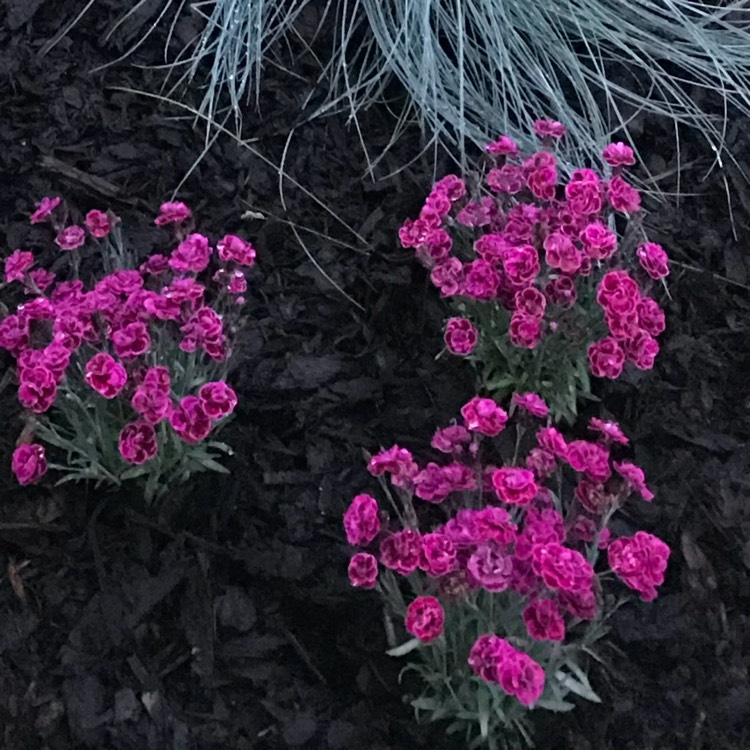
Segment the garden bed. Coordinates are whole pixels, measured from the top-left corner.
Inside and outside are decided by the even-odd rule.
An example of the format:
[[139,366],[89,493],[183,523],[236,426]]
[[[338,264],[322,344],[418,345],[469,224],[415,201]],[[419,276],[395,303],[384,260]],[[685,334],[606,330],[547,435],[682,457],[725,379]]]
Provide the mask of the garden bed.
[[[233,231],[257,243],[258,267],[251,278],[249,316],[232,379],[241,403],[224,439],[236,448],[228,477],[204,477],[166,498],[158,514],[123,492],[108,497],[81,486],[19,488],[7,470],[0,474],[0,561],[6,574],[0,586],[0,734],[5,750],[95,748],[397,748],[446,744],[441,729],[416,726],[397,682],[399,663],[386,657],[377,598],[349,589],[341,514],[351,496],[368,484],[361,454],[395,442],[422,448],[432,426],[451,417],[474,388],[469,367],[447,357],[436,361],[445,309],[396,239],[398,224],[418,209],[432,174],[425,160],[394,176],[372,181],[356,131],[339,118],[298,123],[284,162],[290,177],[280,198],[277,170],[314,68],[302,58],[295,79],[269,67],[257,110],[247,111],[241,144],[229,133],[219,138],[193,170],[206,133],[187,112],[125,89],[158,90],[159,74],[121,63],[93,76],[88,71],[115,56],[101,41],[123,3],[99,3],[67,38],[41,58],[39,50],[80,3],[7,3],[10,23],[0,34],[3,105],[0,115],[0,239],[9,252],[34,238],[26,217],[41,195],[62,194],[79,210],[110,207],[123,218],[139,247],[157,247],[152,217],[176,187],[210,235]],[[622,523],[657,531],[674,549],[662,595],[653,605],[629,604],[613,615],[613,647],[591,677],[605,703],[550,721],[548,748],[740,748],[750,743],[749,511],[750,310],[750,190],[737,165],[714,165],[706,144],[682,135],[681,201],[650,205],[652,234],[674,257],[664,348],[654,371],[602,391],[603,404],[625,425],[657,496],[652,505],[638,505]],[[665,193],[676,188],[677,161],[674,140],[654,123],[645,122],[640,154]],[[0,465],[8,467],[21,413],[11,380],[0,375]],[[394,125],[384,108],[366,113],[360,125],[371,154],[383,151]],[[418,133],[406,132],[378,168],[380,178],[411,162],[420,145]],[[735,154],[749,153],[750,139],[745,124],[731,122]],[[140,52],[143,61],[159,62],[163,40],[156,34]],[[12,363],[3,352],[0,374]]]

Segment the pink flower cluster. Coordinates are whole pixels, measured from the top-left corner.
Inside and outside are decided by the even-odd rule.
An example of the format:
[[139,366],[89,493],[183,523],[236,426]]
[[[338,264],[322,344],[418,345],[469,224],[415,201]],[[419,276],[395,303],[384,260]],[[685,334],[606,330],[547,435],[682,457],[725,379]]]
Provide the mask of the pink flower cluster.
[[[664,330],[664,312],[646,292],[652,284],[665,278],[669,272],[667,254],[659,244],[646,242],[630,257],[618,251],[618,237],[610,227],[611,213],[636,214],[640,209],[640,195],[622,176],[623,169],[636,163],[633,149],[620,142],[605,147],[602,157],[612,170],[608,180],[591,169],[575,169],[566,185],[559,180],[556,158],[549,148],[566,133],[561,123],[539,120],[534,131],[543,141],[545,148],[522,160],[516,143],[505,135],[486,148],[493,162],[484,182],[489,194],[471,196],[466,184],[459,176],[448,175],[434,185],[417,219],[407,219],[398,233],[403,248],[415,249],[417,258],[430,270],[431,280],[444,297],[459,297],[478,303],[490,303],[508,311],[508,338],[515,347],[534,350],[546,335],[566,335],[577,341],[580,337],[563,326],[567,310],[577,305],[585,311],[586,326],[583,335],[601,328],[602,315],[610,334],[590,344],[588,354],[591,373],[598,377],[618,378],[627,361],[642,369],[650,369],[658,352],[657,336]],[[460,357],[473,354],[485,333],[468,317],[451,317],[443,334],[448,351]],[[579,290],[591,281],[599,279],[597,299],[601,311],[588,307],[587,297],[578,302]],[[640,273],[640,283],[633,275]]]
[[[217,422],[230,414],[238,403],[236,393],[222,380],[202,384],[197,394],[173,392],[169,363],[157,364],[175,346],[195,356],[200,364],[203,355],[222,363],[230,354],[231,318],[245,299],[237,295],[247,289],[245,270],[255,262],[255,248],[235,235],[225,235],[214,251],[206,237],[197,233],[181,234],[193,216],[183,203],[164,203],[156,223],[160,226],[173,226],[180,242],[169,256],[153,255],[137,269],[120,269],[101,278],[88,290],[79,279],[59,280],[44,269],[34,269],[35,259],[32,251],[16,250],[5,261],[5,281],[23,284],[31,300],[19,305],[15,312],[0,321],[0,346],[16,357],[19,402],[36,415],[46,413],[56,402],[59,392],[85,384],[79,396],[86,398],[85,389],[90,388],[106,400],[124,398],[136,417],[122,428],[119,438],[119,451],[126,462],[138,465],[154,457],[159,449],[155,427],[165,419],[184,442],[195,443],[207,437]],[[34,223],[48,222],[57,233],[56,243],[63,250],[77,249],[85,232],[81,227],[60,227],[61,199],[44,198],[30,219]],[[85,217],[86,231],[97,240],[107,239],[118,220],[111,212],[92,210]],[[36,473],[23,469],[15,472],[22,484],[37,480]],[[22,447],[19,467],[28,465],[29,447]],[[107,250],[109,257],[116,257],[117,245]]]
[[[421,575],[417,598],[408,607],[405,629],[426,643],[438,638],[445,625],[443,601],[459,607],[474,592],[482,591],[519,601],[518,637],[530,643],[537,641],[564,642],[568,622],[598,618],[601,590],[594,564],[599,550],[607,550],[611,571],[646,600],[653,599],[664,578],[670,548],[654,536],[644,533],[613,540],[607,524],[613,512],[635,494],[650,502],[653,497],[640,467],[616,457],[628,441],[617,423],[594,418],[589,424],[594,440],[567,440],[556,428],[543,426],[533,431],[517,463],[497,466],[492,459],[493,439],[518,420],[546,418],[546,405],[537,393],[516,394],[511,400],[518,410],[513,418],[493,400],[474,397],[461,410],[462,422],[436,431],[431,445],[449,460],[420,464],[407,449],[395,445],[370,458],[368,469],[373,476],[389,477],[396,497],[403,501],[404,511],[394,520],[371,494],[357,494],[343,516],[348,543],[361,549],[350,559],[349,576],[353,587],[376,589],[381,568],[402,576]],[[489,633],[477,640],[468,659],[473,671],[484,679],[500,686],[526,706],[535,703],[544,688],[544,673],[539,664],[503,639]],[[444,504],[447,521],[423,532],[413,503],[419,500]],[[559,496],[555,494],[564,476],[571,491]]]

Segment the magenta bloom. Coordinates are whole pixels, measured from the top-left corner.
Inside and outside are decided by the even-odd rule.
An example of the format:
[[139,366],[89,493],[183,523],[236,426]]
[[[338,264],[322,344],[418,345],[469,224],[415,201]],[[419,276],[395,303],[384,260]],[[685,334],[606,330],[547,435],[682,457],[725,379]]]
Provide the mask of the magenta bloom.
[[519,348],[534,349],[539,344],[542,334],[542,327],[539,319],[515,311],[511,317],[509,329],[509,337],[512,344]]
[[655,359],[660,350],[659,344],[653,336],[643,330],[639,330],[633,337],[623,342],[623,349],[628,359],[638,368],[644,370],[649,370],[654,367]]
[[169,416],[172,410],[172,402],[169,396],[169,389],[165,392],[156,387],[148,385],[144,382],[136,388],[131,400],[131,405],[134,410],[139,413],[145,422],[152,425],[156,425]]
[[158,450],[155,431],[152,426],[144,422],[137,421],[128,424],[120,431],[118,446],[122,458],[128,463],[135,465],[141,465],[155,456]]
[[487,682],[498,683],[497,667],[503,655],[514,649],[507,641],[493,634],[486,634],[479,637],[472,647],[469,655],[468,664],[477,676]]
[[575,274],[581,267],[584,256],[574,245],[572,239],[568,237],[560,232],[556,232],[549,235],[544,242],[545,253],[545,257],[547,264],[550,268],[558,269],[564,273]]
[[84,379],[90,386],[106,399],[112,399],[121,392],[127,381],[127,373],[124,367],[115,361],[113,357],[105,353],[97,353],[86,363]]
[[156,366],[148,369],[144,376],[143,385],[149,388],[153,388],[169,395],[171,385],[171,379],[169,369],[164,366]]
[[217,249],[220,260],[227,262],[232,261],[239,265],[248,267],[254,265],[256,258],[256,251],[252,244],[234,235],[226,235],[217,244]]
[[48,369],[42,366],[38,366],[23,370],[18,391],[18,396],[20,403],[31,411],[38,414],[46,412],[53,404],[57,396],[57,383],[54,374]]
[[535,437],[539,447],[559,458],[565,459],[567,454],[567,443],[563,435],[555,427],[546,427],[538,430]]
[[12,456],[12,470],[16,477],[19,484],[23,486],[36,483],[46,472],[48,467],[44,448],[42,445],[34,443],[24,443],[15,449]]
[[457,549],[451,540],[443,533],[436,532],[423,535],[421,539],[421,549],[418,567],[432,577],[441,577],[457,568]]
[[182,440],[189,443],[198,443],[210,434],[212,427],[211,419],[206,413],[202,399],[195,396],[185,396],[169,416],[172,427]]
[[126,360],[134,359],[148,351],[151,345],[151,338],[146,324],[140,321],[135,321],[112,333],[111,338],[115,352],[121,359]]
[[512,397],[512,403],[536,417],[545,418],[549,413],[549,408],[545,401],[536,393],[529,392],[524,394],[514,393]]
[[157,276],[165,272],[169,267],[169,259],[163,254],[156,253],[152,255],[140,266],[139,271],[144,275],[155,275]]
[[429,502],[438,503],[442,502],[454,489],[453,484],[442,467],[431,461],[423,470],[418,473],[414,479],[415,495],[420,498]]
[[664,312],[656,301],[647,297],[642,297],[637,307],[638,325],[641,329],[653,336],[659,336],[665,329],[666,325]]
[[59,197],[49,198],[51,197],[44,197],[37,205],[36,209],[30,217],[30,224],[36,224],[45,221],[52,213],[56,207],[60,204],[62,199]]
[[461,413],[467,429],[492,437],[496,436],[504,429],[508,419],[508,414],[491,399],[476,396],[461,408]]
[[344,527],[349,544],[356,546],[368,546],[380,532],[381,526],[379,515],[379,509],[376,499],[366,493],[355,496],[343,517]]
[[55,274],[45,269],[40,268],[30,271],[25,286],[25,290],[26,294],[37,294],[44,293],[56,278]]
[[472,353],[476,347],[478,338],[478,332],[475,326],[467,318],[455,317],[448,320],[444,334],[444,341],[449,351],[453,354],[459,356],[466,356]]
[[534,473],[527,469],[512,467],[505,467],[494,471],[492,475],[492,483],[499,499],[508,504],[526,506],[538,495],[539,487],[535,480]]
[[55,238],[55,242],[61,250],[70,251],[80,248],[85,242],[85,230],[79,226],[74,225],[65,228],[60,231]]
[[578,169],[573,172],[570,180],[565,189],[565,194],[570,210],[576,214],[585,215],[598,214],[602,207],[602,195],[603,191],[601,179],[592,169]]
[[9,283],[13,281],[24,281],[25,274],[34,264],[34,257],[32,252],[17,249],[6,258],[5,263],[5,280]]
[[493,592],[499,592],[507,590],[510,586],[513,578],[514,568],[514,559],[501,543],[494,541],[488,541],[479,545],[469,558],[466,564],[466,569],[473,579],[486,590]]
[[106,237],[110,232],[112,228],[112,222],[109,215],[104,211],[93,209],[86,214],[85,223],[86,227],[92,236],[99,239]]
[[629,146],[622,142],[611,143],[603,149],[602,156],[605,162],[611,167],[616,168],[627,166],[633,166],[635,163],[635,157],[633,149]]
[[624,445],[629,445],[629,440],[622,430],[618,423],[611,421],[605,421],[595,417],[592,417],[589,422],[589,429],[596,432],[600,433],[606,443],[615,442]]
[[189,207],[182,202],[166,202],[160,206],[160,214],[155,218],[155,223],[158,227],[184,222],[192,217],[192,213]]
[[547,299],[541,291],[534,287],[530,286],[516,292],[514,299],[516,312],[539,320],[543,317],[547,303]]
[[466,428],[460,425],[453,425],[446,428],[438,429],[433,436],[431,446],[435,449],[443,453],[450,454],[454,453],[459,454],[464,452],[465,448],[471,441],[471,434]]
[[513,139],[505,135],[503,135],[495,141],[489,143],[485,146],[485,150],[489,153],[494,155],[515,156],[520,152],[517,144]]
[[653,601],[657,595],[656,587],[663,583],[670,552],[668,545],[656,537],[646,532],[640,531],[633,536],[620,538],[610,544],[608,550],[608,558],[611,569],[628,587],[640,593],[642,601]]
[[648,502],[652,501],[654,497],[653,493],[646,484],[645,476],[643,470],[639,467],[629,462],[613,462],[614,470],[623,477],[632,490],[640,494],[643,499]]
[[664,278],[669,275],[669,259],[667,254],[660,244],[648,242],[643,244],[636,249],[636,254],[641,265],[651,278],[658,280]]
[[597,443],[583,440],[577,440],[568,444],[566,456],[566,460],[576,472],[584,473],[589,480],[596,482],[604,482],[612,475],[609,462],[610,454],[607,448]]
[[368,470],[371,475],[378,477],[386,473],[390,475],[392,484],[397,487],[410,487],[419,471],[419,467],[413,459],[411,452],[407,449],[395,445],[390,448],[372,456],[368,464]]
[[464,279],[462,293],[474,299],[488,301],[496,298],[501,281],[501,277],[492,263],[481,258],[468,263],[463,267]]
[[169,259],[169,266],[178,273],[200,272],[206,269],[210,261],[212,250],[206,237],[197,233],[193,233],[180,243],[172,253]]
[[581,479],[575,489],[575,496],[584,508],[591,513],[598,516],[606,512],[610,507],[614,499],[611,493],[607,492],[602,484],[583,479]]
[[508,279],[514,287],[522,288],[531,285],[540,272],[540,264],[538,252],[533,245],[522,245],[515,247],[511,247],[501,260]]
[[436,598],[429,596],[419,596],[407,606],[405,618],[405,626],[407,631],[424,643],[430,643],[443,633],[445,615],[442,607]]
[[202,400],[207,415],[213,419],[221,419],[232,413],[237,403],[237,396],[234,390],[227,384],[223,381],[205,383],[199,390],[199,395]]
[[365,589],[372,589],[376,586],[378,574],[378,565],[376,557],[369,553],[361,552],[355,554],[351,559],[348,566],[348,573],[350,582],[353,587]]
[[616,211],[627,214],[633,214],[639,212],[641,205],[641,198],[639,192],[634,188],[628,184],[620,176],[615,175],[610,181],[607,187],[607,194],[610,204]]
[[606,337],[588,346],[587,354],[590,372],[595,376],[612,379],[617,379],[621,374],[625,364],[625,352],[617,340],[613,337]]
[[566,133],[566,128],[561,122],[547,119],[540,119],[535,121],[533,126],[534,132],[537,137],[544,138],[546,137],[558,140],[564,137]]
[[421,536],[418,532],[411,529],[406,529],[388,535],[380,544],[380,561],[386,567],[404,576],[409,575],[415,571],[419,564],[421,549]]
[[506,164],[502,166],[490,169],[486,177],[486,182],[489,188],[495,192],[513,195],[517,194],[523,189],[525,184],[524,173],[522,167],[516,165]]
[[584,252],[590,259],[602,261],[607,259],[613,256],[617,249],[617,236],[612,230],[600,222],[592,222],[583,229],[580,234],[580,238]]
[[548,641],[563,642],[565,637],[565,626],[564,619],[557,604],[553,601],[548,599],[537,599],[528,604],[523,611],[522,616],[528,632],[533,639],[540,641]]
[[590,563],[577,551],[554,542],[547,544],[541,544],[534,547],[532,551],[532,565],[534,572],[542,578],[545,583],[550,589],[575,592],[591,590],[594,578],[594,570]]
[[541,448],[532,448],[528,453],[526,459],[526,468],[532,471],[536,477],[543,480],[550,477],[554,473],[557,466],[555,455]]

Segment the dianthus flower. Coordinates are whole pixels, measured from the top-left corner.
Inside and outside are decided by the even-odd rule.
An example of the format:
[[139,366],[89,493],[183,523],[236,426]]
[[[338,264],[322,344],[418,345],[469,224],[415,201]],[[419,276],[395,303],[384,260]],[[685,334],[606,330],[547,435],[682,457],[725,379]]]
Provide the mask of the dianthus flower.
[[121,359],[126,360],[133,359],[147,352],[151,346],[151,338],[146,324],[140,321],[136,321],[128,324],[122,328],[113,332],[111,338],[115,352]]
[[256,258],[256,251],[252,244],[235,235],[228,234],[221,239],[217,244],[217,250],[220,260],[227,262],[232,261],[239,265],[248,267],[254,265]]
[[561,122],[547,119],[539,119],[534,122],[533,130],[536,136],[543,138],[547,137],[558,140],[564,137],[566,133],[566,128]]
[[649,502],[653,500],[654,496],[653,492],[647,486],[643,470],[630,462],[613,462],[613,467],[618,474],[623,477],[631,489],[639,494],[645,501]]
[[471,434],[466,428],[460,425],[453,425],[446,428],[438,429],[433,436],[431,446],[435,449],[443,453],[450,454],[460,454],[471,441]]
[[538,320],[543,318],[547,303],[547,300],[543,293],[534,287],[527,287],[515,293],[514,300],[516,312],[520,315],[528,316]]
[[517,527],[506,509],[496,506],[488,506],[478,511],[468,511],[472,516],[473,529],[476,536],[476,540],[482,542],[496,542],[502,545],[509,545],[516,537]]
[[208,436],[212,428],[212,422],[205,410],[203,400],[195,396],[185,396],[171,413],[169,417],[170,423],[175,431],[182,440],[189,443],[196,443]]
[[511,318],[509,329],[509,337],[512,344],[518,348],[535,349],[541,339],[542,333],[542,327],[539,319],[519,312],[514,312]]
[[376,499],[367,494],[360,494],[354,497],[343,517],[343,523],[349,544],[356,546],[368,546],[380,532],[381,526],[379,515],[379,509]]
[[616,211],[627,214],[633,214],[639,212],[641,205],[641,198],[639,192],[634,188],[625,182],[619,175],[615,175],[609,182],[607,188],[607,196],[610,204]]
[[8,284],[13,281],[24,281],[25,274],[34,264],[34,257],[32,252],[18,249],[6,258],[4,267],[5,273],[5,280]]
[[532,565],[535,573],[541,577],[547,587],[556,590],[575,592],[591,590],[593,585],[594,571],[590,563],[577,551],[564,546],[558,543],[538,544],[532,550]]
[[532,471],[526,469],[514,467],[507,467],[495,470],[492,475],[492,483],[499,499],[509,504],[526,506],[536,497],[539,489]]
[[418,567],[432,577],[441,577],[454,570],[457,566],[457,550],[454,544],[445,534],[438,532],[422,535],[420,553]]
[[121,392],[127,381],[127,374],[125,368],[107,353],[100,352],[94,355],[86,364],[84,378],[86,383],[106,399],[112,399]]
[[573,171],[570,179],[565,189],[565,194],[570,210],[577,214],[586,216],[599,213],[602,207],[602,198],[603,188],[601,180],[597,174],[591,169],[578,169]]
[[643,244],[636,249],[636,254],[641,265],[651,278],[658,280],[664,278],[669,275],[669,258],[662,246],[656,243],[649,242]]
[[590,430],[597,432],[603,437],[605,443],[614,442],[623,445],[629,445],[629,440],[622,430],[618,423],[611,421],[607,421],[592,417],[589,421],[588,426]]
[[558,306],[563,309],[569,309],[574,305],[577,299],[577,292],[574,279],[567,276],[560,276],[551,280],[544,286],[544,292],[550,303]]
[[382,451],[371,458],[368,464],[368,470],[370,474],[377,477],[386,473],[390,475],[392,484],[397,487],[410,487],[420,469],[407,449],[394,445],[389,449]]
[[584,257],[580,250],[577,249],[570,238],[559,232],[554,232],[547,237],[544,242],[545,258],[547,265],[551,268],[557,269],[565,273],[573,274],[579,270],[583,262]]
[[348,566],[348,574],[351,586],[364,589],[372,589],[376,586],[378,574],[378,565],[376,557],[370,553],[360,552],[354,555],[351,559]]
[[512,403],[524,410],[533,416],[541,418],[547,417],[550,411],[548,406],[544,400],[536,393],[531,392],[522,394],[514,393],[512,397]]
[[86,213],[85,222],[86,227],[92,236],[99,239],[106,237],[110,232],[112,228],[112,221],[108,213],[94,209]]
[[616,168],[627,166],[631,166],[635,164],[635,155],[631,147],[622,142],[611,143],[603,149],[602,156],[605,162],[611,167]]
[[459,259],[455,257],[451,257],[434,266],[430,275],[431,282],[440,290],[442,296],[446,297],[458,295],[462,292],[464,285],[464,269],[463,265]]
[[617,237],[615,233],[606,226],[600,222],[593,222],[586,225],[584,229],[580,232],[580,239],[584,253],[592,260],[603,261],[613,256],[617,249]]
[[40,268],[32,270],[28,273],[28,279],[24,278],[25,284],[24,290],[26,294],[42,294],[51,286],[56,279],[55,274],[47,269]]
[[640,531],[633,536],[619,538],[610,544],[608,550],[609,565],[615,574],[630,588],[640,593],[642,601],[653,601],[657,595],[656,587],[663,583],[670,552],[668,545],[656,537],[646,532]]
[[169,259],[169,266],[178,273],[188,273],[193,272],[198,273],[206,269],[210,260],[212,249],[209,244],[209,239],[198,233],[193,233],[180,243],[172,253]]
[[464,180],[458,176],[453,174],[448,174],[436,182],[433,189],[444,193],[451,202],[456,202],[465,196],[466,192],[466,184]]
[[503,654],[513,649],[510,643],[493,634],[486,634],[479,637],[472,647],[469,655],[468,664],[477,676],[489,683],[498,683],[497,667],[499,660]]
[[16,448],[13,452],[12,457],[12,470],[19,484],[23,486],[36,483],[46,472],[48,467],[44,446],[34,443],[24,443]]
[[587,352],[590,372],[596,377],[615,379],[619,377],[625,365],[625,353],[623,349],[614,337],[607,337],[589,345]]
[[556,458],[552,453],[540,448],[532,448],[529,452],[526,459],[526,468],[532,471],[537,478],[543,480],[549,478],[554,473],[557,466]]
[[421,537],[418,531],[410,529],[405,529],[386,536],[380,544],[380,561],[385,567],[395,571],[401,575],[409,575],[417,569],[419,563],[421,550]]
[[62,199],[59,197],[49,198],[51,197],[44,197],[37,205],[36,210],[30,215],[30,223],[33,224],[41,223],[50,217],[55,208],[60,204]]
[[565,524],[561,515],[551,507],[541,511],[532,507],[527,510],[524,519],[524,526],[523,530],[516,540],[515,551],[516,558],[520,560],[529,560],[536,546],[555,543],[561,545],[565,538]]
[[203,400],[203,404],[206,414],[213,419],[222,419],[232,413],[237,403],[237,396],[235,391],[224,381],[207,382],[199,389],[199,396]]
[[540,428],[536,433],[535,437],[539,447],[559,458],[565,459],[567,452],[567,443],[563,435],[554,427]]
[[148,369],[145,373],[143,380],[143,384],[147,387],[156,389],[168,395],[171,387],[171,376],[168,368],[164,366],[157,366]]
[[80,248],[85,242],[85,232],[82,227],[74,225],[65,228],[60,231],[55,238],[55,242],[61,250],[70,251]]
[[406,630],[424,643],[428,643],[434,640],[442,634],[444,625],[444,610],[436,598],[429,596],[419,596],[409,604],[406,610],[405,619]]
[[29,322],[18,315],[9,315],[0,321],[0,348],[6,349],[12,354],[17,355],[27,347],[29,343]]
[[477,346],[478,333],[476,328],[467,318],[455,317],[448,320],[444,334],[444,339],[446,346],[451,353],[458,356],[466,356],[472,353]]
[[172,402],[169,396],[169,391],[164,391],[154,386],[144,382],[136,388],[131,400],[131,405],[134,410],[139,413],[146,422],[152,425],[156,425],[169,416],[172,410]]
[[156,435],[153,427],[145,422],[137,421],[128,424],[121,430],[118,443],[119,452],[126,462],[135,465],[141,465],[154,457],[158,450]]
[[536,599],[528,604],[523,611],[522,616],[528,632],[534,640],[560,642],[564,641],[565,635],[565,626],[564,619],[557,604],[551,599]]
[[467,570],[473,579],[486,590],[493,592],[499,592],[507,590],[510,586],[513,574],[514,559],[503,545],[494,541],[488,541],[479,545],[470,556],[466,565]]
[[608,449],[598,443],[582,440],[576,440],[567,445],[566,460],[576,472],[585,474],[588,479],[595,482],[605,482],[611,475],[609,461],[610,455]]
[[642,370],[649,370],[653,368],[655,363],[655,359],[659,352],[660,348],[656,339],[644,330],[639,330],[633,337],[623,342],[622,348],[627,358],[638,368]]
[[583,479],[581,479],[575,489],[575,497],[586,510],[595,515],[602,515],[611,508],[614,498],[605,488],[602,484]]
[[491,399],[476,396],[461,408],[461,414],[468,429],[492,437],[496,436],[504,429],[508,419],[508,414]]
[[453,490],[453,484],[445,473],[442,467],[435,463],[431,462],[414,477],[415,495],[421,499],[435,503],[441,503]]
[[192,352],[201,347],[213,360],[221,361],[227,357],[227,340],[223,330],[223,324],[222,317],[212,309],[204,306],[195,311],[188,320],[186,324],[181,327],[183,338],[179,345],[180,349],[187,352]]
[[157,253],[150,256],[139,268],[140,274],[147,275],[157,276],[167,271],[169,267],[169,258],[163,254]]
[[509,281],[513,286],[521,288],[531,285],[540,272],[540,264],[538,252],[534,246],[530,245],[523,245],[516,247],[512,247],[505,255],[502,262],[504,270]]
[[659,336],[666,328],[664,312],[656,301],[647,297],[642,297],[637,307],[638,325],[641,329],[653,336]]
[[154,223],[158,226],[164,226],[184,222],[192,217],[192,213],[189,207],[182,202],[165,202],[160,207],[160,213],[156,218]]
[[494,299],[497,295],[498,290],[501,280],[500,276],[491,263],[482,259],[478,259],[464,266],[464,280],[462,293],[474,299],[486,301]]
[[518,144],[511,138],[506,135],[502,135],[495,141],[489,143],[485,146],[485,150],[489,153],[494,155],[517,156],[519,152]]
[[523,169],[516,165],[506,164],[500,167],[494,167],[487,172],[486,180],[487,186],[494,192],[514,195],[520,192],[525,186],[525,181]]
[[31,411],[37,414],[46,412],[53,404],[57,396],[57,385],[56,378],[50,370],[42,366],[37,366],[23,371],[18,391],[18,396],[20,403]]

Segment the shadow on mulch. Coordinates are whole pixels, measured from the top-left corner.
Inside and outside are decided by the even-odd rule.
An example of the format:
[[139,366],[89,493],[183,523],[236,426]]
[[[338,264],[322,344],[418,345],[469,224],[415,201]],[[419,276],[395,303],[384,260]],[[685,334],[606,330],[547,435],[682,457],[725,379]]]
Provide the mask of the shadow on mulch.
[[[251,313],[233,377],[242,402],[225,438],[237,449],[229,479],[204,477],[167,500],[160,514],[136,507],[125,492],[107,499],[87,488],[23,490],[0,474],[0,554],[7,577],[0,585],[0,727],[4,750],[95,748],[362,748],[448,747],[441,731],[415,726],[399,695],[397,662],[386,659],[377,599],[348,589],[340,516],[350,496],[368,485],[361,452],[396,442],[419,448],[471,393],[472,377],[459,361],[435,360],[444,310],[394,240],[397,225],[418,207],[430,174],[416,170],[372,183],[355,134],[335,118],[298,127],[285,164],[291,175],[339,215],[338,220],[289,182],[283,208],[275,169],[228,137],[219,139],[185,181],[179,196],[193,206],[202,229],[214,235],[234,230],[258,244],[260,268],[253,279]],[[643,526],[665,537],[675,549],[663,595],[654,605],[630,604],[613,619],[614,646],[593,678],[606,703],[543,723],[541,746],[556,748],[740,748],[747,743],[750,565],[748,328],[748,201],[744,185],[729,168],[700,180],[701,144],[686,142],[683,162],[699,161],[683,178],[699,195],[653,214],[656,233],[678,261],[672,277],[669,327],[656,371],[603,393],[605,406],[623,420],[658,496],[653,505],[632,506],[622,525]],[[156,209],[182,179],[203,147],[203,133],[156,102],[112,87],[156,89],[158,76],[121,64],[93,77],[86,71],[112,58],[99,42],[123,3],[99,3],[67,40],[41,59],[36,52],[76,10],[76,2],[8,4],[10,28],[0,32],[0,70],[6,95],[0,117],[0,226],[7,249],[40,240],[25,221],[34,200],[48,193],[63,193],[77,210],[112,206],[145,253],[161,240],[150,228]],[[248,112],[245,133],[260,139],[251,145],[277,164],[308,84],[268,69],[259,114]],[[12,383],[3,380],[0,408],[10,427],[0,438],[5,466],[20,426]],[[376,108],[362,122],[373,154],[387,145],[393,122]],[[657,129],[643,133],[656,172],[669,170],[673,148]],[[412,159],[420,139],[408,133],[381,165],[384,176]],[[319,273],[316,263],[362,308],[351,303]],[[725,178],[733,197],[735,241],[726,202]],[[143,58],[158,61],[160,40],[154,38]],[[314,79],[314,68],[302,57],[297,71]],[[308,252],[295,240],[289,222],[298,224]]]

